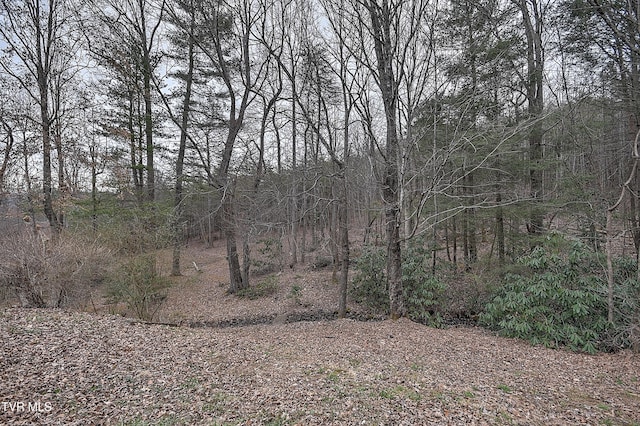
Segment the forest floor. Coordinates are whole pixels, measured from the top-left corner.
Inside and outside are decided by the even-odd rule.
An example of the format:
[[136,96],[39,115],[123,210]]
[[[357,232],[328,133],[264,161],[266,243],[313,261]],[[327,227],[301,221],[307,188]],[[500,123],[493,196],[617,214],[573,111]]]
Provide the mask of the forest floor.
[[332,319],[337,302],[337,286],[331,282],[331,270],[289,270],[277,275],[278,292],[251,301],[226,294],[227,269],[222,245],[213,248],[191,247],[184,253],[184,277],[177,278],[157,318],[165,325],[153,325],[110,314],[12,308],[0,309],[0,425],[83,425],[102,424],[125,425],[430,425],[640,425],[640,355],[626,351],[614,354],[587,355],[536,347],[518,340],[501,338],[477,327],[430,328],[407,320],[360,321],[365,315],[352,306],[352,319]]

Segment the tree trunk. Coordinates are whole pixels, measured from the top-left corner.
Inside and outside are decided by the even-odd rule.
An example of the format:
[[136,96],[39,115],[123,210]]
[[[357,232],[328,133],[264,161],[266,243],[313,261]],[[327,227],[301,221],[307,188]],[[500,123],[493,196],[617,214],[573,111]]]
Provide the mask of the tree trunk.
[[495,218],[496,228],[495,232],[497,241],[498,255],[499,265],[503,267],[505,260],[505,246],[504,223],[504,218],[503,209],[501,205],[502,201],[501,193],[497,191],[496,198],[496,203],[497,205]]
[[[298,235],[299,229],[298,206],[298,196],[297,192],[298,188],[298,184],[296,178],[298,173],[297,168],[297,103],[295,100],[292,104],[292,133],[291,137],[292,151],[292,170],[293,180],[291,202],[291,238],[292,244],[290,250],[290,264],[292,268],[298,263]],[[295,79],[291,79],[293,97],[297,99]]]
[[51,146],[50,119],[48,109],[48,90],[46,76],[39,76],[40,96],[40,111],[43,154],[43,206],[45,215],[47,218],[51,228],[53,237],[56,238],[61,231],[59,222],[53,207],[52,182],[51,155]]
[[340,261],[341,267],[339,283],[339,303],[338,316],[342,318],[346,317],[347,307],[347,297],[348,277],[350,262],[349,235],[348,228],[348,182],[346,170],[346,164],[344,164],[341,173],[341,180],[339,183],[341,186],[341,192],[338,205],[338,226],[340,241]]
[[8,166],[12,157],[12,153],[15,141],[13,133],[13,128],[1,119],[3,118],[0,116],[0,122],[3,126],[7,134],[5,144],[5,151],[3,157],[2,163],[0,166],[0,195],[4,190],[4,186],[5,174]]
[[97,149],[94,143],[89,146],[91,161],[91,207],[92,205],[91,219],[93,236],[96,237],[98,230],[97,214],[98,212],[98,196],[97,179],[98,173],[97,164],[98,156]]
[[230,275],[229,293],[234,294],[246,287],[245,283],[242,278],[242,276],[237,248],[236,228],[235,217],[235,212],[232,188],[228,188],[226,196],[223,189],[222,210],[222,224],[227,245],[227,257]]
[[[62,229],[65,223],[64,204],[65,194],[68,194],[70,189],[66,184],[65,179],[65,165],[64,158],[65,155],[62,144],[62,128],[59,117],[55,117],[54,122],[55,123],[54,130],[54,144],[57,155],[57,163],[58,197],[58,210],[56,214],[60,229]],[[60,108],[58,104],[55,108],[58,112]]]
[[528,0],[519,0],[517,4],[522,14],[527,42],[527,73],[526,88],[528,105],[529,119],[533,121],[533,125],[529,135],[529,159],[530,195],[532,202],[528,230],[530,234],[535,235],[543,232],[543,224],[544,212],[541,206],[543,199],[543,130],[541,121],[544,104],[543,74],[544,70],[544,53],[542,41],[543,17],[541,6],[537,1],[532,1],[531,11],[528,5]]
[[250,233],[246,232],[243,237],[243,242],[242,246],[243,258],[241,274],[241,278],[243,283],[244,283],[245,287],[249,287],[250,283],[249,277],[250,273]]
[[377,63],[378,82],[383,101],[386,121],[386,143],[384,157],[384,173],[382,189],[382,196],[385,209],[387,249],[387,265],[386,265],[390,305],[390,315],[393,320],[402,317],[406,314],[403,291],[401,264],[401,249],[400,230],[401,224],[400,217],[398,171],[398,155],[399,143],[397,131],[397,104],[398,100],[397,83],[394,76],[393,63],[393,44],[391,30],[392,12],[387,0],[383,0],[381,6],[371,1],[367,5],[371,21],[371,26]]
[[[640,140],[640,130],[637,131],[634,143],[632,155],[633,161],[632,168],[627,179],[624,183],[617,201],[607,209],[606,216],[606,244],[608,293],[608,320],[611,325],[614,321],[614,274],[612,258],[614,232],[613,227],[613,212],[619,207],[623,200],[626,193],[629,192],[631,197],[635,196],[629,185],[635,180],[640,159],[640,149],[638,145]],[[640,276],[640,264],[638,264],[638,273]],[[636,251],[636,261],[640,252]]]
[[141,46],[143,50],[142,64],[143,78],[144,117],[145,149],[146,156],[147,186],[147,191],[146,195],[147,201],[152,202],[155,200],[155,177],[154,154],[153,131],[152,100],[151,94],[152,90],[151,84],[153,69],[151,62],[150,51],[150,47],[147,43],[147,33],[146,16],[142,0],[140,0],[140,15],[141,23],[140,28],[142,32],[141,37]]
[[465,183],[464,190],[467,207],[464,211],[464,217],[463,215],[464,225],[465,259],[465,267],[468,269],[477,262],[477,248],[476,233],[475,210],[474,206],[475,202],[474,191],[474,172],[469,172],[464,179]]
[[135,104],[135,94],[133,90],[128,91],[128,101],[129,101],[127,118],[128,116],[127,127],[129,140],[130,158],[130,163],[132,178],[134,186],[134,191],[138,202],[142,202],[143,180],[142,169],[139,164],[137,156],[138,148],[138,144],[136,135],[136,131],[134,123],[134,118],[136,113]]
[[609,324],[613,324],[614,320],[614,273],[612,257],[613,237],[614,230],[613,229],[613,208],[608,208],[606,215],[606,252],[607,274],[608,291],[607,296],[608,316],[607,316]]
[[195,25],[195,12],[192,11],[190,20],[188,48],[188,66],[185,78],[185,93],[183,101],[178,156],[176,160],[176,181],[174,201],[174,214],[172,226],[173,238],[172,275],[177,276],[181,275],[181,267],[180,263],[182,239],[181,227],[183,212],[183,169],[188,130],[194,67],[194,46],[193,33]]

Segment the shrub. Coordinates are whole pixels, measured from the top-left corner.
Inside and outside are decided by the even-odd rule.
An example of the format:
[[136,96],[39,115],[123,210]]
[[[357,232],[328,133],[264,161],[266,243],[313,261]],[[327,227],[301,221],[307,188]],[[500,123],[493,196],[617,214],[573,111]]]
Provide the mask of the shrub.
[[385,272],[386,256],[384,249],[379,246],[364,246],[361,255],[354,262],[354,267],[355,273],[350,291],[352,296],[356,302],[367,306],[376,311],[388,313],[389,309],[389,297]]
[[284,270],[283,269],[283,264],[284,254],[281,239],[274,237],[272,238],[265,238],[257,242],[258,246],[259,259],[252,260],[253,274],[255,276],[265,275]]
[[437,310],[441,305],[443,296],[446,286],[439,278],[431,273],[429,264],[431,251],[426,249],[423,244],[410,244],[404,252],[402,266],[403,285],[405,301],[408,315],[412,320],[433,326],[440,326],[443,322],[440,314]]
[[172,206],[163,202],[141,204],[119,200],[103,193],[95,221],[95,229],[93,228],[91,215],[92,211],[88,201],[78,201],[75,208],[69,213],[69,222],[72,223],[77,232],[92,235],[118,255],[130,256],[144,253],[166,247],[172,242],[172,231],[170,225],[173,213]]
[[246,288],[239,290],[236,294],[238,297],[253,300],[271,295],[277,293],[279,284],[277,275],[271,275],[259,282],[254,286],[250,286]]
[[635,259],[628,257],[621,257],[614,260],[614,322],[606,334],[604,343],[607,350],[617,350],[623,348],[632,348],[636,351],[640,351],[640,282],[637,278],[637,263]]
[[[435,326],[441,325],[441,318],[437,310],[441,301],[445,286],[439,278],[430,273],[429,260],[429,251],[421,244],[417,243],[408,247],[403,251],[402,268],[402,275],[404,294],[407,310],[407,315],[413,320]],[[357,303],[361,303],[377,311],[388,313],[389,309],[389,297],[385,272],[386,254],[384,248],[373,246],[365,246],[360,257],[356,259],[354,268],[356,272],[352,284],[351,293]]]
[[125,303],[130,310],[140,319],[147,321],[152,321],[155,315],[167,297],[167,290],[170,285],[170,281],[159,273],[156,263],[156,258],[151,255],[140,255],[120,267],[112,276],[109,284],[108,295],[111,303]]
[[99,284],[108,276],[111,255],[109,251],[92,241],[86,241],[64,233],[58,236],[57,241],[50,241],[42,232],[37,234],[27,229],[5,236],[0,244],[0,256],[3,260],[0,264],[0,284],[6,295],[15,295],[23,307],[79,307],[87,303],[93,288]]
[[521,257],[517,262],[517,272],[505,275],[503,286],[498,287],[491,301],[486,305],[485,310],[480,316],[480,323],[490,328],[495,329],[505,336],[525,339],[533,343],[553,347],[566,346],[574,351],[595,352],[603,335],[607,328],[606,310],[606,298],[603,290],[606,284],[601,275],[601,264],[594,253],[590,252],[583,243],[574,243],[567,252],[561,243],[554,251],[552,243],[546,249],[539,245],[529,255]]

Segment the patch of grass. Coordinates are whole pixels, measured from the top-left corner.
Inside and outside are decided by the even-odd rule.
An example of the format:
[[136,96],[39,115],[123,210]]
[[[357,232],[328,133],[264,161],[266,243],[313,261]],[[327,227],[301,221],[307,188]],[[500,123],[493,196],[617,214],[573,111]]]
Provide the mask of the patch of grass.
[[413,363],[410,365],[410,369],[417,372],[425,370],[423,369],[425,368],[421,365],[417,363]]
[[414,401],[418,401],[422,399],[422,397],[419,393],[412,389],[408,388],[404,386],[397,386],[393,388],[384,389],[379,392],[379,396],[386,399],[405,398]]
[[293,299],[297,304],[301,304],[301,302],[300,297],[302,288],[300,286],[296,285],[292,285],[288,295],[286,296],[290,299]]
[[325,404],[332,404],[335,402],[335,398],[331,396],[326,396],[321,399],[321,402]]
[[236,294],[238,297],[253,300],[264,297],[272,295],[277,293],[279,285],[278,277],[274,275],[271,275],[259,282],[254,286],[251,286],[245,289],[240,290]]
[[354,388],[355,392],[360,395],[370,395],[370,388],[367,388],[369,387],[363,385],[359,385]]
[[362,360],[354,358],[353,358],[349,360],[349,364],[353,367],[355,368],[359,367],[362,363]]
[[182,388],[185,389],[195,389],[199,384],[199,380],[200,379],[193,377],[188,379],[182,384]]
[[596,406],[601,410],[606,411],[611,411],[611,407],[608,405],[604,403],[600,403]]
[[511,393],[512,391],[512,390],[508,385],[502,384],[500,384],[496,387],[506,393]]
[[430,393],[430,398],[432,398],[442,402],[445,402],[447,399],[447,397],[445,393],[441,391],[437,390],[432,390]]
[[514,424],[513,418],[510,415],[510,414],[504,411],[501,411],[497,413],[496,418],[496,423],[499,424]]
[[168,416],[157,420],[152,421],[147,421],[136,417],[132,419],[122,421],[118,424],[121,426],[172,426],[181,424],[185,424],[174,416]]
[[468,399],[470,399],[475,398],[475,394],[471,391],[467,391],[469,390],[463,392],[463,396]]
[[203,404],[202,408],[203,412],[212,413],[224,411],[224,403],[227,399],[227,395],[223,392],[219,392],[212,395],[212,396],[207,403]]
[[8,331],[12,334],[29,334],[38,336],[42,334],[43,333],[41,329],[37,328],[28,327],[24,327],[10,326]]
[[340,369],[334,369],[329,373],[327,377],[330,381],[335,383],[335,382],[339,381],[339,378],[340,374],[344,373],[344,370]]
[[412,389],[405,388],[403,391],[404,396],[413,401],[419,401],[423,398],[422,397],[418,392]]
[[392,399],[395,398],[395,395],[393,391],[389,389],[384,389],[379,392],[379,396],[382,398],[388,399]]

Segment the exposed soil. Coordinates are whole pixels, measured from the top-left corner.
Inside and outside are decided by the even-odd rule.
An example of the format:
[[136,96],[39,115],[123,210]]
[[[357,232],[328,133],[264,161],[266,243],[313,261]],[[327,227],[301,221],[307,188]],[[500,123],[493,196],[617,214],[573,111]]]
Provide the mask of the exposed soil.
[[[504,424],[535,425],[640,425],[640,355],[627,352],[591,356],[531,346],[521,341],[497,337],[476,327],[430,328],[407,320],[361,321],[353,319],[334,319],[338,288],[331,280],[331,270],[288,270],[277,275],[278,291],[256,300],[242,299],[226,294],[226,263],[221,248],[190,247],[185,253],[184,276],[178,278],[156,320],[166,325],[150,325],[117,315],[11,308],[0,310],[0,424],[77,425],[105,424],[124,425],[285,425],[355,425],[402,424],[485,425]],[[350,303],[352,318],[373,320],[362,310]]]

